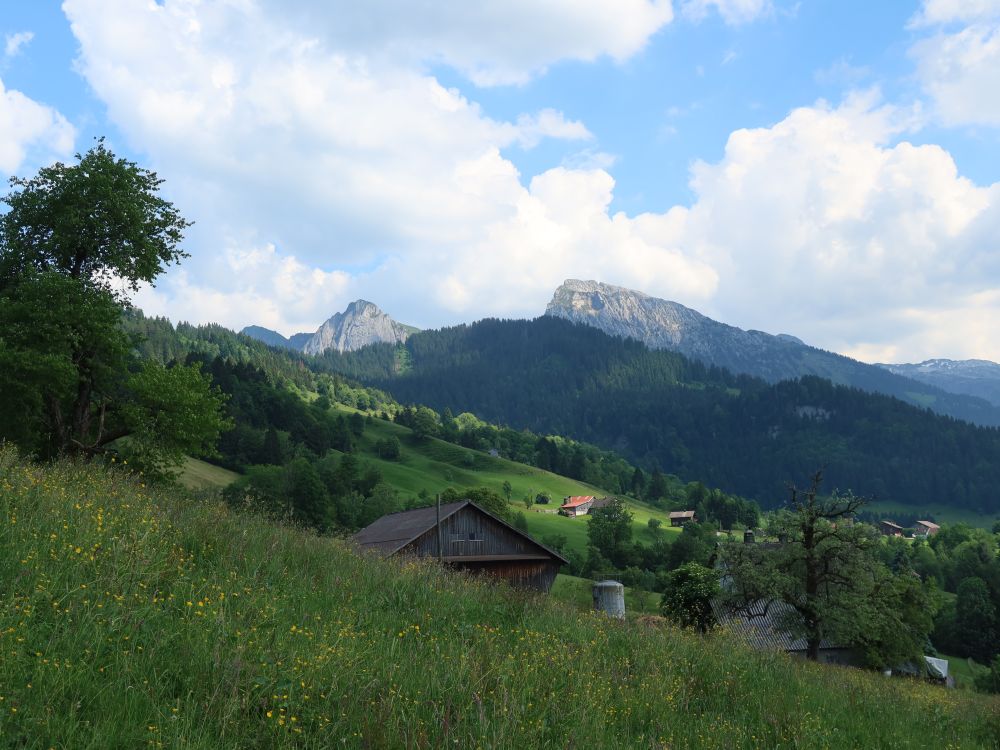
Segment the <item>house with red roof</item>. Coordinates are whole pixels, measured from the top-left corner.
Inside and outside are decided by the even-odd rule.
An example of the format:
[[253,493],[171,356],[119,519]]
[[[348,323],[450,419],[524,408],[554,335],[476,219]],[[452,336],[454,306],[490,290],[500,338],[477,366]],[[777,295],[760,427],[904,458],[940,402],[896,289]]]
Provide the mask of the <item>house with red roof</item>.
[[595,500],[595,496],[572,496],[564,498],[563,504],[559,507],[559,513],[565,516],[572,517],[583,516],[588,514]]

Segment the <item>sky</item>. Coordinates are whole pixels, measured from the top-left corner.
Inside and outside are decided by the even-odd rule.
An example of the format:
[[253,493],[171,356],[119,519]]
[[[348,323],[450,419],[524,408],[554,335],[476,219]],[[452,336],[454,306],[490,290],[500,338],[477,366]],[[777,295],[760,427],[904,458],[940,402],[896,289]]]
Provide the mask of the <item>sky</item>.
[[287,334],[310,330],[357,298],[369,299],[402,322],[428,329],[490,317],[529,318],[541,314],[558,284],[569,278],[600,280],[679,302],[730,325],[798,336],[811,344],[871,362],[914,362],[935,357],[1000,359],[1000,148],[1000,0],[477,0],[366,0],[0,0],[0,179],[30,175],[55,160],[69,161],[103,135],[113,151],[159,173],[164,193],[193,224],[183,245],[191,256],[134,297],[145,313],[238,328],[255,323]]

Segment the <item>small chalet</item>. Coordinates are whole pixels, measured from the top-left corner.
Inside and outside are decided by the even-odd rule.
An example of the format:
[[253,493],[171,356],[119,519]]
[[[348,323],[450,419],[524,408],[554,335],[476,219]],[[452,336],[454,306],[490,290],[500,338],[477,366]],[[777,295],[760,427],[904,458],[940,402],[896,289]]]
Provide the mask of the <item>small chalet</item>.
[[354,535],[353,540],[360,548],[386,557],[401,554],[438,558],[446,565],[472,573],[486,575],[506,581],[513,587],[548,592],[560,567],[568,561],[558,553],[544,546],[469,500],[464,500],[435,507],[428,507],[386,515]]
[[682,511],[677,511],[669,513],[670,525],[673,527],[678,527],[690,522],[697,523],[696,511],[692,510],[686,510]]
[[901,537],[903,536],[903,528],[889,520],[883,520],[879,522],[879,530],[882,535]]
[[940,529],[939,525],[930,521],[918,520],[915,525],[914,530],[914,536],[920,536],[927,537],[935,535]]
[[565,516],[572,517],[583,516],[588,514],[595,500],[595,496],[573,496],[565,498],[563,503],[559,509],[559,513]]

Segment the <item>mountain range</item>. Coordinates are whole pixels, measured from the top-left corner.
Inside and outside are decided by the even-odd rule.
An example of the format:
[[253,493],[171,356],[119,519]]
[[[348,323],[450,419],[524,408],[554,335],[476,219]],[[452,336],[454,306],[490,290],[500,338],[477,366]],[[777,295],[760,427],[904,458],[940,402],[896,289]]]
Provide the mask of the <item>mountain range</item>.
[[933,367],[906,365],[871,365],[808,345],[794,336],[742,329],[713,320],[681,304],[610,284],[570,279],[557,288],[544,314],[595,327],[612,335],[634,338],[652,348],[674,351],[701,362],[741,374],[749,374],[772,383],[812,375],[843,385],[896,397],[908,403],[980,425],[1000,426],[1000,365],[982,362],[995,368]]
[[[936,359],[917,364],[869,364],[811,346],[792,335],[740,329],[714,320],[681,304],[608,283],[569,279],[556,289],[544,315],[594,327],[614,336],[636,339],[652,349],[671,350],[701,363],[760,378],[771,383],[808,376],[818,376],[837,384],[895,397],[922,408],[984,426],[1000,426],[1000,365],[982,360],[959,361]],[[355,351],[375,343],[402,344],[419,329],[397,322],[370,301],[356,300],[322,324],[315,333],[296,333],[288,339],[277,332],[258,326],[247,326],[241,332],[266,344],[310,355]]]
[[401,343],[419,329],[395,321],[372,302],[359,299],[349,304],[343,313],[336,313],[326,321],[313,333],[298,333],[288,338],[275,331],[254,325],[243,328],[241,333],[269,345],[316,356],[330,350],[339,352],[354,351],[373,343]]
[[882,364],[876,365],[896,374],[940,388],[951,393],[965,394],[984,399],[996,406],[1000,406],[1000,364],[985,360],[974,359],[968,360],[932,359],[916,364]]

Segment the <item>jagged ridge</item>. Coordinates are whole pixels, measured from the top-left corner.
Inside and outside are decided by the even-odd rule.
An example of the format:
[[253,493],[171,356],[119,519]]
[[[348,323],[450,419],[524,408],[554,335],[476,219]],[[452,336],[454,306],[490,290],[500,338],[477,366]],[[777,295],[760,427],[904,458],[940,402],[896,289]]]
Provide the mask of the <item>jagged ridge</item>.
[[343,313],[337,313],[323,323],[315,333],[299,333],[287,338],[276,332],[259,326],[249,326],[243,329],[242,333],[272,346],[276,346],[313,355],[318,355],[330,350],[341,352],[356,350],[373,343],[401,343],[419,329],[399,323],[394,320],[373,303],[359,299],[349,304]]
[[653,297],[641,292],[600,282],[569,279],[557,288],[545,314],[596,327],[610,334],[639,340],[652,348],[672,350],[694,359],[739,373],[749,374],[773,382],[815,374],[836,383],[894,396],[906,402],[982,425],[1000,425],[1000,409],[983,399],[961,393],[950,393],[937,383],[930,384],[810,346],[787,334],[775,335],[753,330],[745,330],[716,321],[678,303]]

